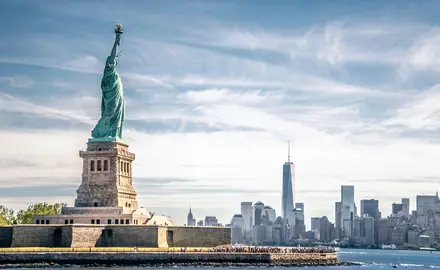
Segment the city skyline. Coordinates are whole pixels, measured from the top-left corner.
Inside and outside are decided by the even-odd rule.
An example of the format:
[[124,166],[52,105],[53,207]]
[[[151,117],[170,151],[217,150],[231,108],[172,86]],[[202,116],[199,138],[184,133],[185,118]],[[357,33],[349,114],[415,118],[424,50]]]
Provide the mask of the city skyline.
[[[332,215],[314,216],[307,215],[306,211],[304,216],[309,218],[309,220],[305,219],[306,229],[310,230],[313,225],[313,219],[326,217],[331,222],[343,229],[343,211],[344,191],[349,193],[348,199],[349,203],[344,205],[349,207],[349,214],[345,217],[348,219],[361,218],[365,216],[378,219],[383,218],[387,218],[394,215],[400,215],[409,216],[413,211],[420,212],[427,211],[423,208],[424,204],[429,205],[433,204],[436,197],[438,201],[438,191],[430,194],[418,194],[414,196],[415,200],[412,201],[408,198],[401,197],[399,201],[393,202],[391,205],[391,210],[389,213],[381,211],[380,200],[373,198],[365,198],[357,201],[354,199],[355,195],[355,186],[346,186],[342,185],[340,189],[340,201],[335,203],[333,210],[337,211],[338,208],[340,212],[339,217],[336,213]],[[243,224],[242,226],[245,231],[252,227],[255,222],[252,212],[254,211],[255,204],[263,204],[273,210],[277,217],[282,217],[282,207],[279,212],[269,204],[265,204],[260,199],[255,202],[240,202],[241,206],[240,210],[234,214],[233,218],[239,213],[240,217],[243,218]],[[228,225],[232,219],[218,222],[223,225]],[[295,208],[298,208],[298,204],[304,206],[304,203],[300,202],[295,202]],[[197,221],[203,221],[203,218],[198,218]],[[190,210],[189,214],[193,217],[190,206]],[[395,212],[395,206],[400,207]],[[216,217],[215,212],[210,215]],[[418,201],[422,198],[427,201]],[[246,222],[249,216],[251,216],[250,220]],[[350,216],[350,212],[352,212],[353,216]],[[350,208],[351,201],[353,205]]]
[[[259,201],[252,206],[252,202],[241,202],[241,213],[233,215],[229,224],[220,224],[216,218],[214,223],[201,220],[198,224],[202,226],[222,226],[231,227],[233,243],[256,244],[260,245],[269,244],[309,244],[314,242],[338,244],[343,246],[372,247],[382,247],[390,245],[386,248],[407,247],[433,247],[439,243],[440,227],[438,222],[439,218],[440,200],[437,192],[433,195],[417,195],[415,205],[416,210],[410,211],[410,198],[401,198],[400,203],[392,203],[392,213],[386,213],[382,214],[379,210],[379,201],[374,199],[365,199],[360,201],[361,208],[359,213],[354,198],[355,186],[342,185],[340,201],[335,202],[335,221],[330,220],[327,216],[311,217],[309,229],[305,227],[304,213],[305,205],[301,203],[295,203],[295,209],[291,215],[282,214],[277,216],[275,209]],[[251,231],[245,223],[249,214],[255,216],[251,220]]]
[[185,223],[189,204],[197,220],[216,214],[221,223],[229,222],[232,213],[240,213],[240,201],[261,201],[281,212],[282,170],[288,139],[292,142],[292,160],[295,164],[295,200],[305,204],[306,223],[314,216],[325,216],[334,221],[334,203],[340,200],[340,185],[355,185],[355,201],[359,211],[361,199],[379,199],[381,213],[391,213],[393,203],[400,203],[400,198],[409,198],[413,211],[417,194],[434,194],[440,181],[437,161],[440,157],[440,143],[436,137],[440,128],[440,108],[436,101],[440,93],[438,82],[440,67],[436,59],[440,58],[438,19],[435,13],[440,3],[401,1],[397,10],[389,3],[378,1],[359,2],[348,7],[343,0],[315,5],[307,1],[277,1],[279,5],[270,5],[265,1],[191,1],[170,4],[151,1],[127,4],[114,1],[41,2],[19,1],[0,1],[0,17],[7,27],[6,38],[0,42],[0,136],[5,143],[0,151],[0,204],[17,209],[39,202],[64,202],[73,205],[82,165],[77,149],[83,149],[99,116],[102,67],[112,38],[107,29],[116,23],[105,18],[115,17],[123,24],[128,34],[122,38],[124,60],[120,66],[120,74],[125,86],[127,116],[124,135],[137,156],[133,171],[133,183],[139,194],[139,203],[159,214],[171,215],[179,225]]

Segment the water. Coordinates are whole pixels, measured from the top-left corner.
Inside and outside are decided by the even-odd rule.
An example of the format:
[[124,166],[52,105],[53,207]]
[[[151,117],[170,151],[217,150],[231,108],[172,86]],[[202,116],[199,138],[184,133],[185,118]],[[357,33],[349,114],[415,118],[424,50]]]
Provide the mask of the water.
[[[396,265],[401,269],[431,269],[440,268],[440,252],[418,251],[388,250],[373,250],[351,249],[341,249],[339,256],[341,261],[357,262],[362,264],[361,269],[395,269],[391,266]],[[351,269],[358,268],[360,267],[347,267],[344,269]],[[332,267],[323,267],[327,269]]]
[[[313,267],[313,270],[327,269],[340,270],[338,269],[350,270],[354,269],[361,270],[379,269],[383,270],[390,269],[396,269],[392,266],[397,265],[399,269],[415,269],[419,270],[426,269],[433,269],[440,268],[440,252],[418,251],[383,250],[373,250],[351,249],[341,249],[339,256],[340,260],[343,261],[356,262],[362,264],[361,266],[339,267]],[[164,267],[162,268],[156,268],[163,270],[188,270],[192,269],[199,270],[202,268],[186,267]],[[283,267],[274,267],[270,268],[262,267],[255,268],[253,269],[264,270],[277,270],[290,269]],[[140,268],[132,267],[117,267],[118,270],[137,270]],[[207,268],[210,269],[223,269],[228,270],[243,269],[245,268],[231,267],[226,268]],[[88,268],[88,270],[103,270],[109,268]],[[80,269],[82,268],[61,268],[67,270]],[[47,270],[51,268],[44,268],[44,270]],[[32,270],[36,270],[39,268],[35,268]],[[155,268],[147,268],[150,269],[157,269]],[[304,268],[296,268],[299,269],[306,269]]]

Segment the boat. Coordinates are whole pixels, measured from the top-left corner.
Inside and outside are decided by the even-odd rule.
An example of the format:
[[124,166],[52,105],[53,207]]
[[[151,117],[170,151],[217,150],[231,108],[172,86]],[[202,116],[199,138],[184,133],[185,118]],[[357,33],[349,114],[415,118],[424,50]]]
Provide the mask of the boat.
[[396,249],[396,245],[392,244],[390,245],[386,245],[382,244],[381,247],[381,249],[395,250]]
[[436,251],[436,249],[428,247],[420,247],[419,250],[424,251],[430,251],[433,252],[431,251]]

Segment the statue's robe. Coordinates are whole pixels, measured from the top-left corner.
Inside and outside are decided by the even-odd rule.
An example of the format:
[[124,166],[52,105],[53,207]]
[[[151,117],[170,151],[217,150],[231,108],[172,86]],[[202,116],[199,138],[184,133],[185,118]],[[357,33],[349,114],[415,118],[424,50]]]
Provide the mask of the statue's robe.
[[117,59],[108,56],[101,84],[102,93],[101,112],[101,118],[96,125],[92,132],[92,138],[99,138],[110,137],[115,138],[122,138],[122,132],[125,110],[123,94],[123,86],[119,75],[115,70],[117,63]]

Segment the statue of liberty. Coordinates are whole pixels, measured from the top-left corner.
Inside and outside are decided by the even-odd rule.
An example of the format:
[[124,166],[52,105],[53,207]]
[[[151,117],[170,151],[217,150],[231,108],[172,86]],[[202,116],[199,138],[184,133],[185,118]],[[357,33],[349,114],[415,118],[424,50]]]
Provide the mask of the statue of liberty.
[[122,139],[122,133],[125,110],[123,92],[123,85],[120,76],[115,70],[118,63],[118,58],[121,53],[117,53],[117,47],[120,46],[120,39],[123,32],[122,25],[120,24],[116,24],[115,35],[116,33],[115,41],[111,53],[107,58],[101,84],[102,93],[101,110],[101,117],[100,119],[91,133],[92,137],[89,141],[117,141]]

